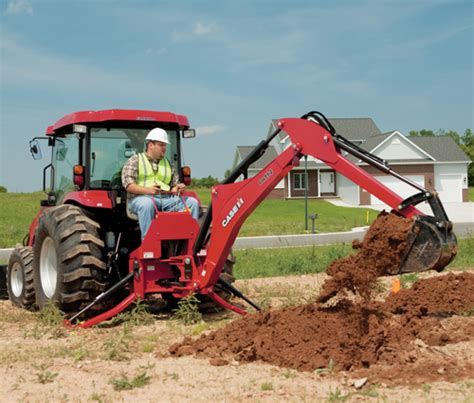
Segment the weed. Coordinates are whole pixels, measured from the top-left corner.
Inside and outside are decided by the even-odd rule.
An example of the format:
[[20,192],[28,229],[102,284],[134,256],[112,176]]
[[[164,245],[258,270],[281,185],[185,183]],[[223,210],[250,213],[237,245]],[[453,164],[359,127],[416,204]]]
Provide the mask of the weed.
[[418,274],[416,273],[411,273],[407,274],[404,274],[400,276],[400,283],[402,288],[405,289],[410,288],[412,284],[418,280],[419,278]]
[[142,352],[145,353],[149,353],[153,352],[155,347],[155,343],[147,342],[145,342],[142,346]]
[[37,381],[42,384],[50,383],[54,381],[54,379],[58,376],[58,372],[52,372],[46,369],[50,366],[45,364],[37,365],[33,364],[33,368],[34,368],[39,371],[34,374],[37,376]]
[[148,305],[144,300],[138,299],[134,303],[132,309],[126,312],[121,313],[112,319],[112,325],[120,324],[125,322],[135,326],[144,325],[148,325],[153,323],[154,319],[153,315],[150,313]]
[[39,311],[38,315],[38,319],[41,324],[48,327],[52,327],[60,325],[62,326],[64,318],[63,316],[55,304],[49,299],[45,306]]
[[209,329],[209,325],[207,323],[203,322],[201,322],[194,326],[191,332],[191,335],[195,336],[199,335],[205,331]]
[[348,399],[349,397],[349,395],[343,395],[341,391],[337,388],[336,389],[334,392],[331,389],[326,401],[331,402],[335,402],[344,401]]
[[171,378],[173,380],[178,380],[179,378],[179,374],[172,372],[174,373],[168,373],[166,370],[165,372],[165,376]]
[[296,374],[294,371],[287,370],[287,371],[283,373],[283,377],[286,379],[292,379],[296,378],[297,375]]
[[136,388],[140,388],[145,386],[150,383],[151,377],[147,375],[146,371],[143,371],[131,379],[129,379],[124,373],[120,378],[116,379],[111,379],[110,384],[113,384],[114,390],[118,391],[129,390]]
[[89,352],[81,347],[73,351],[73,359],[76,363],[82,360],[89,355]]
[[119,335],[106,341],[104,345],[106,352],[106,359],[110,360],[121,361],[128,360],[129,358],[128,354],[129,346],[132,334],[127,323],[124,323],[122,330]]
[[324,368],[319,368],[314,371],[317,375],[326,374],[330,374],[334,373],[335,369],[334,362],[332,358],[330,360],[329,358],[328,366]]
[[202,321],[202,315],[199,311],[199,301],[195,295],[192,294],[188,296],[179,300],[177,309],[173,310],[175,318],[179,321],[185,325],[195,324]]
[[474,316],[474,306],[472,307],[470,307],[461,312],[460,313],[461,316],[467,317]]
[[147,364],[145,365],[140,365],[139,368],[145,370],[153,369],[155,366],[155,364],[153,363],[147,362]]
[[379,393],[377,385],[373,385],[373,386],[366,390],[359,392],[358,394],[362,396],[373,397],[379,397]]
[[63,325],[64,318],[62,314],[52,301],[48,301],[44,307],[36,314],[37,320],[33,328],[29,330],[25,330],[25,336],[30,336],[36,339],[40,338],[47,334],[51,335],[54,338],[58,338],[65,337],[67,334],[66,330]]
[[431,385],[427,384],[423,384],[422,387],[423,392],[426,394],[428,394],[429,393],[431,389]]
[[106,400],[106,396],[104,394],[100,394],[96,392],[95,392],[90,396],[89,400],[94,401],[101,403],[104,403]]
[[265,382],[261,384],[261,390],[264,391],[273,391],[274,389],[273,384],[270,382]]

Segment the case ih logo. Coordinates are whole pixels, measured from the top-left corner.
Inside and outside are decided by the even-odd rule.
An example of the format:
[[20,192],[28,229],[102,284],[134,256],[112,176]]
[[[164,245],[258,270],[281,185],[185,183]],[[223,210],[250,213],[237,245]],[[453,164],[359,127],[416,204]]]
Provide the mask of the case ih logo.
[[222,226],[225,227],[227,226],[239,210],[244,203],[244,200],[241,198],[239,198],[236,203],[233,207],[229,212],[226,217],[222,222]]
[[267,181],[273,174],[273,170],[271,169],[269,169],[263,176],[259,181],[259,185],[261,185]]

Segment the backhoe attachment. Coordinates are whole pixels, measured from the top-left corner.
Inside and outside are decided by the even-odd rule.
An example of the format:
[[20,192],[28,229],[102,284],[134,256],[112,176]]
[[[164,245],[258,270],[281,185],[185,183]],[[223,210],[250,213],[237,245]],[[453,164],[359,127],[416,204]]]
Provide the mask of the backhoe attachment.
[[439,228],[437,224],[422,217],[414,221],[412,228],[407,238],[408,244],[405,255],[402,259],[397,272],[387,273],[391,275],[432,270],[441,271],[450,263],[457,253],[457,243],[456,238],[451,229],[443,228]]

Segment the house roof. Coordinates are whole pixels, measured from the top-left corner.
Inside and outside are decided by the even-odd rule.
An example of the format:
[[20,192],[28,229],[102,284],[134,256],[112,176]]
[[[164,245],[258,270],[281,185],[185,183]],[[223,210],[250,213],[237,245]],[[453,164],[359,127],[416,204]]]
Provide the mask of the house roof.
[[[411,137],[413,136],[408,137],[404,137],[414,144],[427,154],[432,157],[438,162],[459,162],[470,161],[470,159],[455,142],[451,137],[447,136]],[[368,151],[372,151],[397,131],[391,131],[367,139],[359,146]],[[431,161],[428,157],[425,161]]]
[[[402,136],[404,135],[396,131],[381,133],[371,118],[331,118],[330,121],[336,130],[336,132],[349,140],[363,140],[363,142],[358,146],[369,152],[373,150],[396,132]],[[432,162],[430,156],[434,158],[436,162],[465,162],[471,160],[455,142],[450,136],[431,136],[429,137],[404,137],[409,141],[426,153],[427,159],[405,160],[387,160],[391,162],[399,164],[405,162]],[[249,167],[252,169],[261,169],[274,159],[278,154],[274,146],[269,146],[262,158],[255,162]],[[246,157],[255,146],[238,146],[237,151],[240,155],[240,160]],[[355,163],[359,162],[359,159],[349,154],[344,157]],[[308,168],[315,167],[322,165],[312,161],[308,161]],[[287,135],[281,132],[280,137],[284,137]]]
[[349,140],[364,140],[373,136],[377,136],[382,133],[371,118],[330,118],[329,120],[336,130],[336,132]]
[[424,150],[438,161],[441,162],[453,162],[470,161],[470,159],[450,136],[432,136],[430,137],[409,137],[409,140]]
[[[253,163],[248,167],[251,169],[260,169],[265,167],[269,163],[275,159],[278,155],[274,146],[269,146],[261,158]],[[241,154],[239,160],[243,160],[256,146],[237,146],[237,153]]]

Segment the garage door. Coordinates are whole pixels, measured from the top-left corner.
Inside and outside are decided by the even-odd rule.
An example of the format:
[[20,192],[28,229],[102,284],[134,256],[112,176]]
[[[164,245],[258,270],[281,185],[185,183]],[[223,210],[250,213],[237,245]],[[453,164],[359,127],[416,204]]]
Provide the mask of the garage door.
[[[394,192],[402,198],[404,199],[417,193],[420,191],[394,177],[390,176],[376,176],[375,178]],[[407,175],[406,177],[412,181],[424,187],[424,175]],[[372,195],[371,198],[371,204],[386,204],[380,200]]]
[[462,176],[457,174],[440,174],[437,179],[436,184],[436,189],[442,202],[462,202]]

